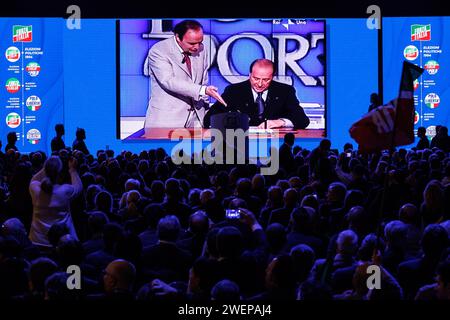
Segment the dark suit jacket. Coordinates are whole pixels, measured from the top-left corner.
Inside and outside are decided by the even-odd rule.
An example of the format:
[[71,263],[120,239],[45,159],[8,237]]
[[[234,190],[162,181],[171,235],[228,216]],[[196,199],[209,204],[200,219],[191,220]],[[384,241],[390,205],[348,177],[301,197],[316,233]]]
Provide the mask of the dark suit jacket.
[[295,168],[295,163],[294,156],[292,152],[292,147],[287,144],[288,143],[284,143],[280,146],[279,151],[279,162],[281,167],[285,169],[288,173],[294,170]]
[[88,254],[85,258],[82,265],[82,269],[85,274],[93,280],[97,280],[101,274],[102,270],[106,268],[108,264],[116,259],[116,257],[103,249]]
[[169,243],[159,243],[155,245],[144,249],[142,257],[144,268],[145,268],[144,273],[149,279],[158,278],[169,282],[177,280],[181,280],[185,281],[188,279],[189,269],[192,263],[192,258],[190,254],[177,247],[175,244]]
[[281,207],[283,208],[276,209],[271,212],[267,226],[268,225],[275,223],[279,223],[286,227],[288,226],[291,216],[291,214],[294,209],[293,207],[289,208],[290,207]]
[[353,289],[353,276],[355,272],[357,267],[356,264],[351,266],[337,269],[332,273],[332,279],[331,277],[333,291],[337,294],[344,292],[345,290],[349,290]]
[[167,200],[161,204],[164,210],[164,211],[167,215],[171,214],[176,215],[179,220],[182,227],[184,228],[188,228],[189,218],[192,212],[191,208],[187,205],[181,202],[171,200]]
[[191,254],[193,260],[197,259],[202,253],[203,248],[205,240],[205,235],[201,234],[195,234],[195,235],[177,242],[177,246],[181,249]]
[[131,291],[120,289],[114,289],[112,293],[108,294],[104,293],[88,295],[85,300],[92,301],[131,301],[135,300],[135,295]]
[[404,294],[406,299],[413,299],[420,288],[425,285],[433,283],[435,281],[434,278],[436,268],[438,262],[424,257],[403,262],[398,265],[398,279],[399,283],[404,290]]
[[62,138],[60,137],[54,137],[51,141],[51,148],[52,152],[57,151],[58,151],[65,148],[66,147],[64,142]]
[[430,147],[430,143],[428,139],[429,138],[423,137],[425,138],[420,138],[418,143],[417,144],[416,148],[419,150],[422,150]]
[[305,244],[311,247],[315,251],[316,258],[321,258],[325,256],[326,247],[326,243],[323,242],[320,238],[315,236],[302,233],[298,231],[292,231],[287,234],[287,241],[286,246],[289,251],[294,247],[299,244]]
[[253,249],[243,251],[240,256],[221,258],[213,267],[213,272],[217,277],[218,280],[228,279],[237,283],[240,289],[241,295],[245,296],[253,296],[262,291],[264,282],[265,270],[267,266],[267,260],[268,256],[267,249],[268,247],[266,237],[264,231],[259,229],[251,232],[251,239],[249,242],[253,243]]
[[139,237],[142,243],[142,247],[145,249],[146,248],[154,245],[157,244],[158,240],[158,236],[157,231],[158,230],[148,229],[147,230],[139,234]]
[[82,245],[83,245],[84,254],[87,256],[87,255],[104,248],[104,242],[102,237],[100,237],[98,238],[90,239],[85,241]]
[[[294,87],[274,81],[272,81],[268,89],[268,94],[265,102],[264,117],[268,120],[275,120],[281,118],[289,119],[293,124],[295,129],[303,129],[307,127],[310,122],[309,118],[305,115],[303,108],[299,104]],[[251,88],[249,80],[236,84],[232,84],[226,87],[222,95],[228,106],[226,107],[217,102],[213,105],[204,117],[204,126],[209,128],[211,115],[222,113],[229,111],[238,111],[246,114],[250,117],[249,126],[258,126],[261,122],[258,118],[258,109],[255,103]]]

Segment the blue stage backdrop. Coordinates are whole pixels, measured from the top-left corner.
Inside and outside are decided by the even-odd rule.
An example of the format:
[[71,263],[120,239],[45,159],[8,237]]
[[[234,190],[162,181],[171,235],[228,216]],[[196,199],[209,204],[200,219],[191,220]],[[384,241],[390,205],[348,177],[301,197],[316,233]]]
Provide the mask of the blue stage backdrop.
[[0,50],[3,54],[0,60],[0,81],[3,87],[0,91],[0,119],[2,123],[0,127],[0,135],[4,147],[6,143],[6,135],[10,132],[15,132],[18,139],[16,145],[21,152],[28,152],[42,150],[46,151],[54,133],[53,127],[58,123],[63,123],[63,72],[62,29],[63,19],[13,18],[15,19],[0,19]]
[[[277,70],[274,80],[293,85],[296,90],[297,96],[311,122],[308,129],[325,129],[325,24],[325,20],[275,19],[200,19],[204,32],[204,45],[210,59],[209,83],[219,88],[221,93],[227,85],[247,80],[251,62],[259,58],[266,58],[275,62]],[[154,19],[152,20],[120,20],[119,28],[120,38],[120,95],[121,137],[126,138],[129,134],[142,129],[150,94],[150,79],[144,76],[144,62],[150,49],[155,43],[173,36],[173,27],[182,20],[170,20]],[[129,123],[138,119],[133,126]],[[212,98],[211,103],[215,102]]]
[[[1,60],[1,77],[5,84],[10,77],[18,78],[14,72],[22,70],[8,71],[9,66],[18,65],[6,59],[6,51],[11,46],[16,46],[12,40],[12,25],[33,26],[34,39],[42,39],[40,46],[33,42],[31,47],[41,47],[43,54],[35,57],[41,70],[37,78],[41,81],[52,75],[52,80],[36,83],[34,90],[47,88],[39,93],[42,106],[37,112],[27,109],[26,114],[36,115],[52,107],[45,122],[39,126],[43,140],[36,145],[19,141],[19,151],[30,151],[38,149],[50,152],[50,145],[54,124],[63,120],[66,127],[65,145],[72,145],[77,127],[85,128],[87,135],[86,143],[91,151],[108,148],[116,151],[129,150],[136,152],[147,149],[162,147],[169,152],[176,143],[165,140],[142,142],[116,140],[116,19],[93,19],[81,20],[81,29],[68,29],[64,19],[0,19],[2,40],[0,44],[5,55]],[[352,123],[367,111],[370,93],[377,91],[377,31],[367,29],[365,19],[326,19],[326,68],[328,77],[326,81],[326,128],[328,138],[332,140],[334,148],[342,148],[345,143],[351,141],[348,131]],[[5,86],[1,93],[2,113],[5,120],[9,106],[20,107],[26,95],[14,104],[8,102],[9,97],[19,97],[21,93],[9,93]],[[297,139],[296,143],[310,149],[318,145],[320,139]],[[13,130],[4,121],[0,131],[2,143],[6,144],[6,133]],[[242,65],[234,66],[242,73],[246,72],[247,62],[243,61]],[[317,63],[316,52],[311,56],[314,68],[321,69]],[[139,107],[145,111],[148,96],[148,91]],[[30,83],[32,78],[25,70],[24,77]],[[300,91],[297,96],[305,101],[307,97]],[[140,72],[143,62],[144,56],[136,67]],[[312,73],[307,66],[302,65],[307,73]],[[397,89],[399,77],[396,76],[394,82]],[[36,99],[30,101],[30,106],[36,105]],[[36,71],[36,65],[32,64],[29,69]],[[43,120],[40,114],[35,123]],[[37,28],[37,22],[45,29]],[[14,56],[14,52],[10,51],[10,58]],[[24,68],[35,58],[24,64]],[[149,28],[141,29],[148,33]],[[21,110],[17,113],[22,117]],[[144,91],[149,89],[145,86]]]
[[448,102],[450,101],[450,83],[448,79],[450,63],[450,17],[412,17],[410,18],[383,18],[384,53],[384,97],[386,102],[397,97],[401,72],[401,61],[407,60],[425,69],[424,73],[415,83],[414,97],[416,110],[415,125],[415,131],[420,126],[427,128],[427,135],[430,140],[435,134],[436,125],[450,126]]

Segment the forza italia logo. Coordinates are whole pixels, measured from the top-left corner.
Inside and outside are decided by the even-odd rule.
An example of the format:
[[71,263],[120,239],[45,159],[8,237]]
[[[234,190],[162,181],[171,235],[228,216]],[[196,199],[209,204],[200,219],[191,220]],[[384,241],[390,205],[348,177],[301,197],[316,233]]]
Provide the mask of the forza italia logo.
[[413,45],[408,45],[404,50],[404,55],[405,59],[410,60],[408,61],[412,61],[414,60],[418,57],[419,51],[417,47]]
[[411,41],[430,41],[431,39],[431,24],[425,25],[413,24],[415,25],[411,25]]
[[433,75],[437,73],[440,67],[439,63],[437,61],[433,60],[428,60],[424,67],[428,74]]
[[40,65],[36,62],[31,62],[27,64],[26,69],[26,70],[31,77],[35,77],[40,74],[41,69]]
[[18,25],[14,25],[13,28],[13,42],[32,42],[32,27],[31,25],[27,26]]
[[13,113],[9,113],[6,117],[6,123],[9,128],[14,128],[12,129],[19,127],[21,123],[21,119],[19,114],[12,112]]
[[20,50],[16,47],[12,46],[6,49],[5,56],[8,61],[13,63],[18,61],[20,58]]
[[17,93],[20,89],[20,83],[18,79],[14,78],[9,78],[7,81],[5,86],[7,91],[10,93]]

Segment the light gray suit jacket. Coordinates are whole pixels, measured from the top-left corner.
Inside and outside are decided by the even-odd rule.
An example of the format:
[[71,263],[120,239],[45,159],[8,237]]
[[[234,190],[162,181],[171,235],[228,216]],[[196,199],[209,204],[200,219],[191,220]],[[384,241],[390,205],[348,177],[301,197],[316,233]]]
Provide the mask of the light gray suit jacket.
[[[151,95],[146,113],[145,128],[180,128],[184,127],[191,105],[195,106],[202,122],[205,110],[204,107],[208,105],[208,98],[204,96],[199,96],[201,86],[208,84],[208,74],[209,62],[208,55],[203,45],[201,45],[199,51],[194,55],[190,55],[192,72],[192,79],[189,74],[186,63],[182,63],[183,56],[175,41],[174,36],[154,44],[149,51],[144,66],[144,75],[151,77]],[[190,119],[194,119],[196,116],[191,113]]]

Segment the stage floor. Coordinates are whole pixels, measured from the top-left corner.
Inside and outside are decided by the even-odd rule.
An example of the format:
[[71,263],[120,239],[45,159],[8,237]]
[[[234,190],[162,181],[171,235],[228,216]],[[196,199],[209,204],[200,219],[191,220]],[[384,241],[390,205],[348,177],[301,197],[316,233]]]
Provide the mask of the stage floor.
[[[211,140],[211,133],[210,129],[178,128],[142,128],[129,136],[124,140],[156,140],[160,139],[169,140],[173,139],[177,140],[181,137],[185,138],[189,137],[196,139]],[[285,134],[290,132],[294,134],[296,138],[325,138],[325,130],[321,129],[305,129],[301,130],[279,129],[263,129],[249,128],[249,139],[276,138],[283,138]]]

